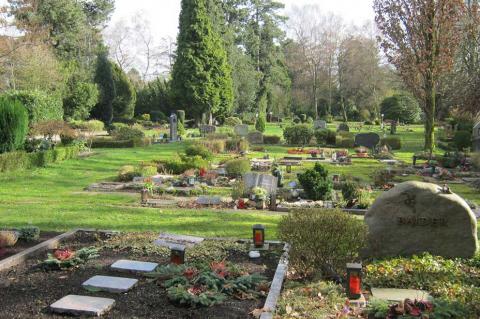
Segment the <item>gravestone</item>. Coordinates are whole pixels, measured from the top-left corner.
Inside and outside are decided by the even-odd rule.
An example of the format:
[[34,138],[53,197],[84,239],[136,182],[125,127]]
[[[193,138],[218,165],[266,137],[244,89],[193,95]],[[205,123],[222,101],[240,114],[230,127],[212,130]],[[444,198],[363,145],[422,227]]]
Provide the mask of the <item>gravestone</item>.
[[204,241],[204,238],[200,237],[184,235],[180,235],[167,233],[161,233],[158,238],[158,239],[154,241],[154,244],[165,247],[171,248],[176,245],[181,245],[185,247],[192,247]]
[[435,184],[410,181],[399,184],[387,192],[380,195],[365,215],[365,221],[369,228],[368,232],[369,242],[367,254],[377,257],[406,256],[427,252],[436,255],[452,258],[456,257],[469,258],[473,257],[478,248],[477,235],[477,221],[468,204],[459,196]]
[[222,201],[221,197],[217,196],[213,196],[203,195],[198,197],[196,203],[202,205],[219,205],[223,202]]
[[340,123],[337,128],[337,132],[345,131],[343,132],[349,132],[349,127],[347,123]]
[[250,191],[253,187],[259,187],[263,188],[267,191],[268,195],[272,194],[276,194],[277,190],[278,181],[277,177],[271,176],[273,175],[254,173],[246,173],[243,177],[244,185],[246,190]]
[[119,293],[126,292],[132,288],[138,283],[137,279],[117,277],[105,276],[101,276],[97,275],[89,279],[82,284],[83,287],[88,290],[97,290],[109,292],[114,293]]
[[480,151],[480,122],[476,123],[473,129],[473,139],[472,137],[473,145],[473,151],[478,152]]
[[199,130],[202,136],[206,136],[208,134],[215,133],[216,131],[216,126],[212,125],[199,125]]
[[314,123],[314,128],[315,130],[320,129],[327,129],[327,125],[326,121],[322,120],[315,120]]
[[112,308],[115,303],[115,299],[84,296],[74,295],[68,295],[50,305],[50,308],[53,312],[63,314],[67,314],[75,316],[101,316]]
[[140,272],[138,273],[150,272],[154,271],[157,267],[158,265],[157,263],[128,260],[120,260],[111,265],[111,269],[113,270],[131,272]]
[[253,132],[249,132],[247,136],[248,142],[251,144],[263,144],[263,135],[261,132],[255,131]]
[[174,113],[172,113],[170,117],[170,141],[173,142],[177,141],[178,139],[178,122],[177,115]]
[[378,145],[380,141],[380,137],[378,134],[374,133],[360,133],[355,136],[355,146],[361,146],[366,147],[373,150]]
[[234,127],[234,131],[236,135],[243,137],[247,136],[249,131],[249,126],[245,124],[239,124],[241,125],[237,125]]

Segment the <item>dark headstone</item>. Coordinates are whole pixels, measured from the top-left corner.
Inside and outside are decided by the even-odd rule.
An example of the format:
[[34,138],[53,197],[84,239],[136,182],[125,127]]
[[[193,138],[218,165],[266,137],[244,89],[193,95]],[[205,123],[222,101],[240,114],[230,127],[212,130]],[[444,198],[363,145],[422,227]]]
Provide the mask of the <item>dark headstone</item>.
[[253,132],[249,132],[247,138],[250,144],[263,144],[263,135],[261,132],[255,131]]
[[355,136],[355,146],[361,146],[366,147],[370,149],[374,149],[379,143],[380,141],[380,137],[378,134],[374,133],[360,133]]

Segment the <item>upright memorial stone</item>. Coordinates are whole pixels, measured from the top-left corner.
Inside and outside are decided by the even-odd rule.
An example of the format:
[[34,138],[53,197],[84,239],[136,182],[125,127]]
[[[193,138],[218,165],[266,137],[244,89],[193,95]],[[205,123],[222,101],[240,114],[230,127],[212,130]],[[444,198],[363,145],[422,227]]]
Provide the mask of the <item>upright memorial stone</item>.
[[215,133],[216,131],[216,126],[212,125],[200,125],[199,128],[201,135],[205,137],[208,134]]
[[248,133],[247,138],[250,144],[263,144],[263,135],[262,133],[257,131],[253,131]]
[[326,121],[322,120],[315,120],[314,123],[314,128],[315,130],[320,129],[327,129],[327,125]]
[[369,241],[368,254],[377,257],[385,257],[403,255],[407,256],[427,252],[431,254],[452,258],[458,257],[465,258],[473,257],[478,248],[477,235],[477,223],[476,218],[466,202],[459,196],[434,184],[410,181],[400,184],[379,196],[364,217],[369,229]]
[[170,141],[172,142],[176,142],[178,139],[178,122],[177,115],[174,113],[172,113],[170,117]]
[[249,128],[248,125],[245,124],[235,125],[234,130],[235,134],[242,137],[246,137],[247,136],[249,132]]
[[362,134],[357,134],[355,137],[355,146],[361,146],[366,147],[373,150],[378,144],[380,141],[380,137],[378,134],[374,133],[360,133]]
[[273,175],[254,173],[246,173],[243,177],[245,188],[248,191],[255,187],[260,187],[265,189],[269,195],[272,194],[276,194],[277,190],[278,181],[277,177],[271,176]]

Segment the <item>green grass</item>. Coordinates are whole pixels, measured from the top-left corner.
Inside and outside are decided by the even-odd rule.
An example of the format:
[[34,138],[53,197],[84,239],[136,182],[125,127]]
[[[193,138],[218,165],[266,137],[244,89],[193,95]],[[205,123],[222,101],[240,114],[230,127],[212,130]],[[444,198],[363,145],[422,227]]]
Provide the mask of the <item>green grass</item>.
[[44,230],[54,230],[61,231],[79,227],[131,231],[143,231],[147,230],[175,232],[207,236],[223,236],[250,237],[251,224],[264,223],[269,230],[269,236],[275,236],[278,216],[255,211],[238,213],[207,210],[159,209],[138,207],[139,197],[126,194],[87,193],[82,190],[92,183],[114,179],[121,165],[138,163],[144,161],[173,157],[182,149],[183,144],[163,144],[146,148],[99,150],[97,155],[87,158],[68,161],[50,166],[45,169],[38,169],[30,171],[22,171],[0,175],[0,227],[16,227],[33,224]]

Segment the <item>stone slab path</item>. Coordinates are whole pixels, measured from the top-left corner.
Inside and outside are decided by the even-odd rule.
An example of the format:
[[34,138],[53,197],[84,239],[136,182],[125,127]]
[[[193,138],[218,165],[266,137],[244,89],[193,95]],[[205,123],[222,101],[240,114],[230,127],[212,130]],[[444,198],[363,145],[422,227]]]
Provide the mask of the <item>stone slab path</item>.
[[82,284],[83,287],[88,290],[96,290],[109,292],[114,293],[121,293],[126,292],[134,287],[138,283],[138,279],[124,278],[120,277],[104,276],[97,275],[89,279]]
[[71,295],[67,295],[50,306],[51,310],[54,312],[62,314],[67,314],[77,316],[100,316],[108,311],[112,308],[115,303],[115,300],[107,298],[91,297],[87,296]]

